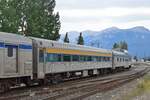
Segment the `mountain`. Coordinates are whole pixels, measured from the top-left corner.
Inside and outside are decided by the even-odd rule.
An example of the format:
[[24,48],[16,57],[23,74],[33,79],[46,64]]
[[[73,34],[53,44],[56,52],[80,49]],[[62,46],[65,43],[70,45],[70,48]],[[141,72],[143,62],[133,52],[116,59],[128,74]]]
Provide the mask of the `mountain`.
[[[114,43],[117,42],[122,41],[126,41],[128,44],[129,53],[134,56],[136,55],[137,56],[142,57],[146,56],[150,56],[150,45],[149,47],[150,41],[150,30],[142,26],[139,26],[128,29],[120,29],[116,27],[111,27],[101,31],[89,31],[91,30],[83,31],[83,33],[82,31],[85,42],[85,46],[86,45],[97,47],[109,49],[111,49]],[[76,43],[76,40],[79,35],[79,32],[74,31],[68,33],[70,39],[72,43]]]

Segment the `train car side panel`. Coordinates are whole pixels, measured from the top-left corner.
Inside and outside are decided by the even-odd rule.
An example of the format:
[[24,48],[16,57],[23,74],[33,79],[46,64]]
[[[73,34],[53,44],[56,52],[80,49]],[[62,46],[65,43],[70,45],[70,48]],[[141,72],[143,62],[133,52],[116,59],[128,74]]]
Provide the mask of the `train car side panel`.
[[4,64],[4,42],[0,41],[0,76],[3,75],[3,74],[4,70],[3,72]]
[[105,63],[97,62],[55,62],[53,63],[47,63],[46,66],[46,71],[47,75],[49,73],[59,73],[63,72],[76,71],[88,70],[93,69],[107,68],[111,68],[112,63],[110,62]]

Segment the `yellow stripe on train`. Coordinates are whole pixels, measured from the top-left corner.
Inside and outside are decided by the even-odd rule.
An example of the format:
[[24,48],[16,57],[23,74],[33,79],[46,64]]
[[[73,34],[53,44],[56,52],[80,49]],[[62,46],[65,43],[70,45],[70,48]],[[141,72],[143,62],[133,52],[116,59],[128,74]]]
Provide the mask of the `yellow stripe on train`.
[[52,53],[65,54],[78,55],[84,55],[97,56],[109,56],[109,57],[113,55],[110,53],[103,53],[88,51],[74,50],[65,49],[53,48],[46,48],[46,52],[48,53]]

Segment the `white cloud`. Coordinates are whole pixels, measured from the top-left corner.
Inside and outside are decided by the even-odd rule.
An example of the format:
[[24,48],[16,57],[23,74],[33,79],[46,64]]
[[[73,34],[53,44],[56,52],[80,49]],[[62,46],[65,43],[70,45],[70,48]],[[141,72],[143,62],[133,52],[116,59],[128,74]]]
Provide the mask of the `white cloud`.
[[69,18],[77,18],[75,19],[82,18],[86,18],[84,17],[89,18],[102,18],[106,17],[106,18],[110,17],[108,18],[115,17],[120,17],[132,15],[139,15],[146,16],[150,16],[150,8],[136,8],[132,9],[126,8],[109,8],[105,9],[97,9],[93,10],[95,9],[85,10],[80,10],[76,9],[72,10],[66,9],[68,10],[61,10],[59,11],[61,16],[65,19],[66,17],[66,19]]
[[141,7],[149,7],[150,5],[150,1],[148,0],[64,0],[66,1],[62,0],[56,0],[56,1],[58,8],[63,9],[93,9],[102,8],[117,7],[126,7],[130,8]]
[[[150,6],[150,1],[146,0],[122,0],[104,0],[106,1],[98,0],[74,0],[69,0],[66,2],[61,2],[60,0],[56,0],[56,4],[58,1],[58,4],[56,8],[56,11],[59,11],[62,25],[61,29],[61,33],[63,33],[67,31],[73,31],[71,30],[81,31],[89,29],[92,30],[100,30],[108,27],[115,26],[123,28],[126,27],[126,28],[131,27],[137,26],[137,25],[141,26],[145,26],[149,28],[148,22],[150,22],[150,17],[149,19],[150,13],[150,7],[148,7],[148,5]],[[89,4],[97,6],[92,8]],[[123,7],[119,6],[122,5],[123,5]],[[116,2],[118,3],[113,3]]]

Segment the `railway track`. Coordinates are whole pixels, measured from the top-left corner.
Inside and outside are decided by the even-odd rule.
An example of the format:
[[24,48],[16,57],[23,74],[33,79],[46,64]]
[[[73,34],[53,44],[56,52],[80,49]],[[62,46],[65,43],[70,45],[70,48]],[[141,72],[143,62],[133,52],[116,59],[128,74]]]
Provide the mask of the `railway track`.
[[84,98],[90,95],[94,94],[98,92],[105,91],[109,89],[113,88],[119,85],[142,76],[149,71],[149,68],[145,68],[143,69],[139,71],[139,70],[132,72],[124,72],[124,74],[120,75],[118,74],[106,77],[97,78],[84,80],[85,79],[81,80],[74,81],[63,83],[65,84],[56,85],[48,87],[41,88],[37,88],[33,90],[25,91],[21,91],[21,93],[17,93],[14,95],[6,96],[2,96],[1,95],[0,100],[36,100],[38,99],[43,100],[54,100],[58,99],[63,100],[69,99],[67,100],[79,100]]
[[95,81],[90,84],[85,86],[81,86],[74,90],[71,89],[71,90],[55,96],[50,97],[52,96],[50,96],[42,100],[57,100],[55,99],[65,100],[67,98],[69,100],[82,100],[84,98],[99,92],[108,90],[109,89],[113,88],[119,85],[130,81],[131,80],[135,79],[142,76],[147,72],[150,70],[147,69],[145,69],[141,71],[133,74],[123,76],[114,78],[114,79],[105,80],[98,82],[100,81]]

